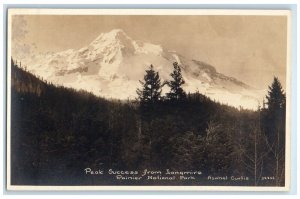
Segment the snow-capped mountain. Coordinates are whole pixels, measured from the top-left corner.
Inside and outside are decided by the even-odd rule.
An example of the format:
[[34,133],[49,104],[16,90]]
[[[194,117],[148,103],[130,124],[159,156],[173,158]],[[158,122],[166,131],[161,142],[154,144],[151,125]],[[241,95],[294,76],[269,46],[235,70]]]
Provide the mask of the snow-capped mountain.
[[[152,64],[155,70],[159,72],[162,81],[170,79],[170,74],[173,69],[173,62],[177,61],[180,65],[182,69],[182,74],[185,81],[184,88],[185,92],[193,92],[197,91],[220,102],[237,107],[241,106],[245,108],[256,109],[260,100],[262,99],[262,92],[255,89],[234,78],[218,73],[214,67],[203,62],[187,58],[175,52],[169,51],[161,46],[149,43],[134,40],[127,35],[123,30],[116,29],[106,33],[100,34],[96,39],[86,46],[78,50],[70,49],[62,52],[34,55],[23,61],[30,72],[46,80],[58,85],[90,91],[96,95],[108,98],[125,99],[132,99],[137,98],[136,89],[141,87],[139,80],[143,80],[145,70]],[[165,86],[162,92],[167,92],[167,86]]]

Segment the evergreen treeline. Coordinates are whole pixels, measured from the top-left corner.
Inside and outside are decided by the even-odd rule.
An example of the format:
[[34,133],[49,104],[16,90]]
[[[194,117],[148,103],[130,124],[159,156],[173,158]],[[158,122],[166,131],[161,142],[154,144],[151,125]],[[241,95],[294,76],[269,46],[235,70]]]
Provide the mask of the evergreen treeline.
[[[183,184],[198,185],[243,185],[284,186],[285,132],[285,96],[279,81],[276,77],[270,87],[266,105],[256,111],[240,110],[214,102],[207,97],[199,93],[186,94],[182,88],[184,83],[178,63],[174,63],[174,70],[171,75],[172,80],[162,84],[158,73],[154,71],[152,66],[148,69],[141,84],[142,88],[137,90],[139,98],[135,101],[106,100],[85,91],[77,91],[42,81],[22,68],[12,61],[11,114],[11,175],[12,184],[21,185],[81,185],[144,184],[179,185]],[[93,169],[140,170],[161,170],[165,169],[186,171],[191,170],[198,170],[204,172],[199,181],[117,181],[108,176],[86,176],[83,170],[88,167]],[[248,176],[251,180],[242,182],[226,181],[208,181],[204,178],[208,176]],[[161,96],[161,89],[163,85],[170,87],[170,92],[165,96]],[[262,179],[267,176],[275,179]]]

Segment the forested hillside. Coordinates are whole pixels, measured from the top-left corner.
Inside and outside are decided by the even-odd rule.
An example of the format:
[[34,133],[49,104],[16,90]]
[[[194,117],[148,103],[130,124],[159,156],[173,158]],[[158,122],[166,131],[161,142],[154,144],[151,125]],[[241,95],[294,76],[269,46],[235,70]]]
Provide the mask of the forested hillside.
[[[181,185],[185,184],[194,185],[241,185],[284,186],[285,124],[285,98],[279,82],[275,79],[268,95],[267,107],[258,107],[257,111],[238,109],[215,102],[200,93],[192,93],[175,95],[181,86],[173,82],[174,95],[170,94],[168,99],[162,97],[145,104],[144,91],[140,90],[140,99],[135,101],[124,101],[100,98],[90,93],[53,85],[36,77],[12,61],[11,70],[12,83],[11,92],[11,175],[12,185],[106,185],[142,184]],[[183,182],[178,180],[172,181],[119,181],[106,175],[98,176],[89,176],[84,173],[84,168],[124,170],[161,170],[165,169],[176,170],[200,170],[203,174],[199,180]],[[246,181],[207,181],[207,176],[226,176],[246,176],[250,178]],[[179,78],[180,69],[175,66],[174,77]],[[263,177],[275,177],[264,181]],[[177,99],[184,95],[184,100]]]

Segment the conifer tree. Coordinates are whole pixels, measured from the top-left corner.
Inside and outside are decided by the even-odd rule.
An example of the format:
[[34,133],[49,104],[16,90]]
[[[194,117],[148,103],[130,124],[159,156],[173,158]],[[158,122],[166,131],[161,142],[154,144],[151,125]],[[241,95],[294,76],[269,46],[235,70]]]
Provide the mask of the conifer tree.
[[154,65],[150,65],[150,68],[146,72],[144,76],[144,81],[140,81],[141,85],[142,85],[142,89],[137,89],[138,98],[140,102],[141,118],[142,121],[139,128],[143,129],[143,133],[141,142],[144,144],[140,145],[143,152],[142,157],[145,161],[145,163],[148,167],[152,162],[153,156],[152,151],[153,153],[153,146],[152,148],[154,138],[153,133],[154,133],[153,126],[153,117],[154,119],[156,114],[154,108],[157,104],[161,97],[161,81],[159,75],[159,73],[154,71],[153,66]]
[[138,98],[142,105],[148,104],[152,104],[160,100],[161,92],[161,81],[159,75],[159,73],[154,71],[153,66],[154,65],[150,65],[150,67],[147,71],[146,69],[146,73],[144,77],[144,82],[142,81],[139,82],[142,84],[142,89],[137,89]]
[[173,65],[174,68],[172,73],[170,74],[173,79],[172,80],[168,82],[168,84],[170,88],[171,89],[169,93],[167,93],[167,97],[171,100],[181,100],[185,98],[186,97],[186,93],[184,91],[181,86],[186,82],[184,81],[181,73],[181,69],[177,62],[174,62]]
[[286,99],[285,94],[279,81],[277,77],[274,77],[273,83],[272,84],[269,88],[268,95],[266,96],[267,100],[267,107],[264,114],[263,115],[264,129],[265,129],[271,143],[275,140],[277,140],[278,132],[282,132],[280,137],[284,138],[285,117],[285,111]]
[[265,112],[263,115],[263,129],[265,130],[267,137],[267,145],[271,154],[271,158],[269,168],[275,177],[275,182],[278,186],[284,184],[284,172],[285,150],[285,121],[286,99],[285,94],[279,81],[277,77],[274,77],[273,83],[269,88],[268,95],[266,96],[267,100],[267,107]]
[[268,95],[266,96],[267,100],[268,110],[272,111],[284,109],[285,107],[285,95],[280,82],[279,81],[277,77],[274,77],[274,79],[272,85],[270,86],[269,87]]

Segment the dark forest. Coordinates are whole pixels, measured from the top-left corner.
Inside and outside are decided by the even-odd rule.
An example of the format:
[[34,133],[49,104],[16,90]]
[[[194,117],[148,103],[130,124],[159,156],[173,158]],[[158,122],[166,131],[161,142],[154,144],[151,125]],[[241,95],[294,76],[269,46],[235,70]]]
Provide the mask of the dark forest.
[[[173,80],[169,82],[160,82],[159,74],[150,67],[145,72],[144,78],[141,82],[141,88],[137,89],[138,98],[134,100],[110,100],[96,96],[83,90],[79,91],[61,86],[54,85],[33,75],[12,60],[11,71],[11,144],[11,185],[211,185],[256,186],[285,186],[285,94],[278,79],[274,76],[274,81],[270,82],[269,91],[266,95],[266,102],[258,107],[256,111],[231,107],[214,101],[199,92],[193,93],[185,93],[182,87],[184,83],[179,65],[174,62],[174,70],[171,76]],[[151,181],[143,180],[139,181],[129,180],[123,181],[117,180],[108,175],[86,175],[84,168],[108,170],[137,171],[150,170],[201,171],[202,175],[195,180],[185,181],[176,180],[172,181]],[[248,181],[208,181],[207,176],[224,176],[249,177]],[[170,87],[170,91],[166,96],[162,96],[161,89],[162,85]]]

